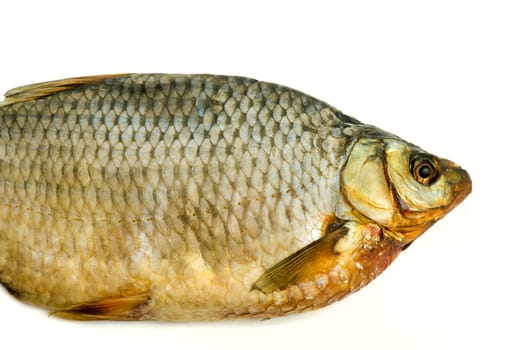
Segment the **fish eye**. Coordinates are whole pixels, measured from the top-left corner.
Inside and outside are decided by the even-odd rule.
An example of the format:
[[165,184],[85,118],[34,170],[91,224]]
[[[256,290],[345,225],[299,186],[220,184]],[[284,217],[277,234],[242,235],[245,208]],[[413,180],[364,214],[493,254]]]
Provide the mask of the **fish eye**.
[[419,154],[414,156],[411,162],[411,169],[412,175],[417,182],[424,185],[431,185],[438,177],[439,173],[435,164],[437,162],[434,159],[427,155]]

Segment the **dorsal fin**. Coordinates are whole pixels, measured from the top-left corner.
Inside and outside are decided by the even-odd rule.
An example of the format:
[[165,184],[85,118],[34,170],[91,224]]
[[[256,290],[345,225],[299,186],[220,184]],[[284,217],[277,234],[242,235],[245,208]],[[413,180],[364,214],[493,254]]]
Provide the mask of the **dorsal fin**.
[[24,102],[41,98],[63,91],[76,88],[83,85],[99,83],[107,79],[121,77],[130,74],[111,74],[109,75],[101,75],[71,78],[46,82],[32,84],[14,88],[6,92],[4,101],[0,102],[0,107],[6,106],[18,102]]

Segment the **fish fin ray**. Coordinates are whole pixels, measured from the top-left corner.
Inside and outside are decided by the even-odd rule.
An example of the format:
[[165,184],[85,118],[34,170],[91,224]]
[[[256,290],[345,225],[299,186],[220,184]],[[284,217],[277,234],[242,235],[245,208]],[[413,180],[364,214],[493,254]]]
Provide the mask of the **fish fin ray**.
[[137,294],[139,295],[122,296],[106,298],[90,302],[78,304],[64,309],[54,311],[49,314],[52,316],[72,320],[134,320],[141,319],[145,314],[145,307],[150,299],[148,294]]
[[333,263],[334,259],[338,254],[334,249],[337,242],[347,234],[348,230],[344,225],[340,225],[332,230],[331,230],[322,237],[306,246],[282,260],[264,272],[262,276],[254,283],[252,290],[258,290],[265,293],[284,289],[291,285],[297,284],[305,280],[313,277],[317,274],[327,270],[327,267]]
[[0,101],[0,107],[5,106],[19,102],[25,102],[42,98],[52,95],[59,92],[76,88],[85,85],[96,84],[108,79],[122,77],[130,74],[109,74],[107,75],[102,75],[79,77],[65,79],[45,82],[26,85],[11,89],[6,92],[4,101]]

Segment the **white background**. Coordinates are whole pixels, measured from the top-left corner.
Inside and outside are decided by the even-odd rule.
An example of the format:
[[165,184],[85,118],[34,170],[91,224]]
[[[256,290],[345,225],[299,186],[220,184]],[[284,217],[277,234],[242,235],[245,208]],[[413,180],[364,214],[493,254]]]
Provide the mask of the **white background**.
[[299,2],[271,1],[254,2],[208,1],[160,2],[155,0],[118,2],[92,0],[83,2],[63,1],[4,1],[0,10],[0,91],[29,83],[82,75],[125,72],[210,73],[241,75],[291,86],[326,101],[358,119],[390,131],[438,155],[455,160],[471,173],[474,192],[466,201],[406,250],[385,273],[362,291],[320,311],[268,321],[237,321],[210,323],[170,323],[68,322],[49,317],[44,311],[25,306],[0,289],[0,348],[87,349],[107,348],[140,349],[274,349],[283,348],[306,349],[338,347],[349,349],[460,349],[473,348],[524,349],[525,299],[525,209],[524,123],[526,99],[526,12],[518,1],[423,1]]

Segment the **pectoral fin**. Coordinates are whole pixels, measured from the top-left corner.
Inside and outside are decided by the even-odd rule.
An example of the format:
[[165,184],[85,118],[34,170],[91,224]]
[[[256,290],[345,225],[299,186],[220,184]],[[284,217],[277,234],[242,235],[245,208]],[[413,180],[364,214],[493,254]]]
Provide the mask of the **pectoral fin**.
[[113,297],[76,305],[62,310],[51,312],[51,315],[72,320],[132,320],[141,319],[145,311],[145,307],[149,300],[148,294],[141,294],[139,295]]
[[59,92],[76,88],[80,86],[99,83],[107,79],[119,77],[129,74],[116,74],[112,75],[102,75],[72,78],[46,82],[27,85],[15,88],[10,90],[5,93],[5,100],[0,103],[0,107],[6,106],[15,103],[33,100],[45,97]]
[[336,243],[347,234],[348,229],[341,224],[334,228],[329,227],[326,234],[322,237],[306,246],[295,253],[287,257],[266,271],[254,284],[252,289],[261,291],[266,293],[287,288],[288,286],[296,284],[313,277],[317,274],[325,271],[334,264],[334,260],[338,254],[335,250]]

